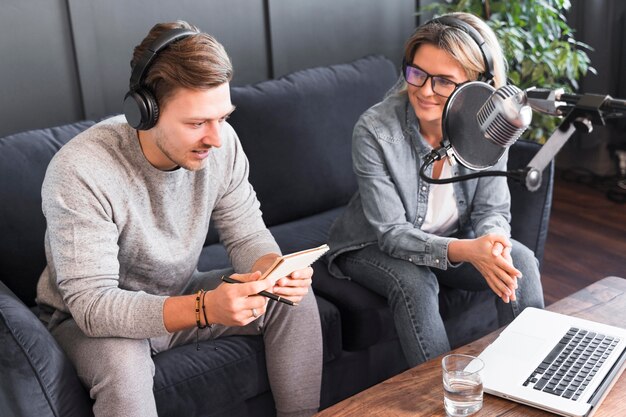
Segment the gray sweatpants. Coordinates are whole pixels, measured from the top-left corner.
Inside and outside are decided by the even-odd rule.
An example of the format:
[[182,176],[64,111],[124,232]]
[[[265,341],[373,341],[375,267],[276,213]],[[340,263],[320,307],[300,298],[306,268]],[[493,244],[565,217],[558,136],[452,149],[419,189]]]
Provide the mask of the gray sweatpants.
[[[75,366],[80,380],[88,387],[91,397],[95,402],[93,410],[96,417],[156,417],[157,413],[153,391],[153,380],[155,369],[152,355],[178,345],[195,342],[196,328],[153,339],[92,338],[85,335],[71,318],[50,330]],[[206,340],[232,335],[254,335],[263,334],[269,381],[277,409],[277,416],[310,416],[319,408],[322,365],[322,338],[318,309],[313,294],[310,290],[299,305],[294,307],[269,300],[265,315],[243,327],[232,327],[213,325],[211,330],[200,331],[200,340]],[[185,291],[188,295],[201,289],[209,290],[219,285],[221,275],[232,274],[232,269],[198,274]],[[208,396],[212,387],[206,387]]]

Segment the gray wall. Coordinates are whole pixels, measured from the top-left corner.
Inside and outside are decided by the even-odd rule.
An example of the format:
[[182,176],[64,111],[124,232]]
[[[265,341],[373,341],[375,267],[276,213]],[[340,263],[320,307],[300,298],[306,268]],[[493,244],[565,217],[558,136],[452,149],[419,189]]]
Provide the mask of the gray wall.
[[308,67],[348,62],[368,54],[383,54],[399,63],[403,43],[415,27],[416,0],[175,0],[3,0],[0,9],[0,53],[3,58],[0,68],[0,136],[24,130],[53,126],[83,119],[93,119],[121,112],[121,99],[129,86],[131,50],[156,22],[183,19],[214,35],[224,45],[232,59],[235,69],[234,85],[246,84],[277,77]]
[[3,0],[0,10],[0,135],[21,130],[48,126],[73,121],[82,116],[82,104],[75,57],[73,49],[71,29],[66,2],[62,0]]

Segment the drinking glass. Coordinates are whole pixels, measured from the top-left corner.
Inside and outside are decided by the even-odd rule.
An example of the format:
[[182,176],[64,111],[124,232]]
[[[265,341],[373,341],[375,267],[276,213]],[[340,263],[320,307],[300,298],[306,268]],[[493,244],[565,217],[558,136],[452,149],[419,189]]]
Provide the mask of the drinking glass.
[[452,354],[445,356],[442,360],[442,364],[444,395],[444,404],[445,410],[448,416],[468,416],[477,412],[482,408],[483,400],[483,387],[480,372],[483,368],[484,364],[482,360],[474,356],[459,354]]

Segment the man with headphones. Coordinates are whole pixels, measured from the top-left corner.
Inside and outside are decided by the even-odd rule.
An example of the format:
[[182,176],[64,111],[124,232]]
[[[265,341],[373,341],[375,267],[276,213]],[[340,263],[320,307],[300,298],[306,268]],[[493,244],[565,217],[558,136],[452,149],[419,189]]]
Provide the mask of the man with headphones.
[[[425,157],[442,142],[442,114],[448,98],[462,83],[480,80],[500,87],[506,83],[504,58],[494,33],[483,21],[471,14],[455,13],[432,20],[419,27],[406,42],[401,79],[383,101],[365,112],[354,128],[352,153],[358,189],[343,215],[337,219],[330,231],[329,271],[338,278],[348,277],[385,297],[392,311],[397,332],[408,364],[413,366],[451,350],[439,310],[438,289],[440,284],[469,291],[491,289],[495,295],[494,300],[500,325],[507,324],[527,306],[544,307],[537,260],[529,249],[510,238],[510,195],[505,177],[489,177],[443,185],[432,185],[422,180],[419,174]],[[469,173],[465,167],[452,164],[446,156],[425,169],[431,178],[448,178]],[[505,155],[491,170],[506,170],[507,159]]]
[[[42,187],[43,209],[47,222],[45,245],[48,264],[38,283],[37,297],[42,319],[67,354],[94,401],[94,416],[157,417],[153,388],[154,365],[151,356],[180,344],[232,335],[263,335],[269,380],[279,416],[310,416],[318,409],[322,366],[322,338],[317,305],[310,289],[312,269],[299,270],[276,281],[258,279],[281,253],[263,221],[254,190],[248,181],[248,163],[236,134],[226,120],[234,108],[230,99],[231,63],[221,44],[184,21],[155,25],[134,51],[130,89],[124,99],[124,114],[102,121],[70,141],[52,158]],[[234,269],[199,273],[196,267],[210,223],[218,229]],[[299,305],[292,306],[256,295],[262,291],[270,291]],[[222,283],[220,277],[226,275],[243,282],[238,284]],[[201,387],[211,396],[211,386]]]

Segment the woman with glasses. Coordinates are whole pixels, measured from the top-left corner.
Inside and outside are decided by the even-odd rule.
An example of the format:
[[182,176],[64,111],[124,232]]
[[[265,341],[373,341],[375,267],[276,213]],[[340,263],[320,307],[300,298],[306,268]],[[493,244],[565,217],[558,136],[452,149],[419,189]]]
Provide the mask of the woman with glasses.
[[[331,228],[329,269],[335,277],[351,279],[387,298],[404,353],[411,367],[451,349],[439,311],[438,298],[439,285],[474,291],[492,289],[500,325],[507,324],[527,306],[544,307],[537,260],[531,250],[510,238],[510,195],[505,177],[487,177],[442,185],[432,185],[422,180],[419,173],[424,157],[440,144],[442,137],[442,112],[447,99],[461,83],[476,80],[488,81],[496,88],[506,84],[505,65],[502,52],[493,32],[482,20],[470,14],[454,13],[431,21],[419,27],[406,42],[401,80],[384,99],[363,114],[354,128],[352,153],[358,188],[347,209]],[[445,178],[471,173],[465,168],[444,157],[426,169],[427,176]],[[506,170],[506,155],[491,169]]]

